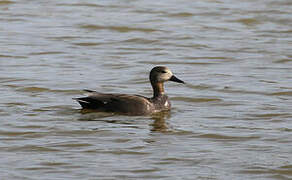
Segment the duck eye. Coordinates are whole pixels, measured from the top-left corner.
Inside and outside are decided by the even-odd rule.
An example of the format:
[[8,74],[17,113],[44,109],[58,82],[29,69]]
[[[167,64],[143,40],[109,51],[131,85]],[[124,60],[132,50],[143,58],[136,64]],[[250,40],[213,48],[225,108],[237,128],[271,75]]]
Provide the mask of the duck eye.
[[166,71],[163,70],[160,72],[164,73],[168,73]]

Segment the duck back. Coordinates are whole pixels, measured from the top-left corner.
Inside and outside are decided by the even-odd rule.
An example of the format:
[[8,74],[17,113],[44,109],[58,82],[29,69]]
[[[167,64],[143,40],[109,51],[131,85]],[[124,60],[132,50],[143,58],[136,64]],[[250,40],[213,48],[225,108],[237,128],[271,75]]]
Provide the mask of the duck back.
[[116,94],[102,94],[104,93],[91,92],[89,96],[85,97],[77,98],[76,99],[82,107],[82,108],[89,109],[94,109],[98,111],[113,112],[115,112],[130,115],[143,115],[150,114],[154,109],[155,108],[148,98],[138,95]]

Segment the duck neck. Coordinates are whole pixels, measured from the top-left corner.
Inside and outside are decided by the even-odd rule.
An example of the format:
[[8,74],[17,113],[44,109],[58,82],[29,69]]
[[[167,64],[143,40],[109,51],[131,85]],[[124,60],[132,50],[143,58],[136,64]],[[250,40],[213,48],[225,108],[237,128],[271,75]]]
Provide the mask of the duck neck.
[[157,82],[155,83],[151,83],[153,90],[153,98],[155,98],[159,96],[164,95],[164,87],[163,82]]

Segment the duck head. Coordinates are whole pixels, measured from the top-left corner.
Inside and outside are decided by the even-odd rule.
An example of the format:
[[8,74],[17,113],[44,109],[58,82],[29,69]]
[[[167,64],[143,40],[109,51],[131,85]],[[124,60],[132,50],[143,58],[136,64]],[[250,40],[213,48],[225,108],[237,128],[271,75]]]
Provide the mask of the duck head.
[[162,83],[168,81],[173,81],[179,83],[183,83],[185,82],[179,79],[175,76],[173,74],[169,68],[162,66],[157,66],[153,68],[150,73],[150,78],[151,84],[154,83]]
[[174,76],[172,72],[171,72],[169,68],[162,66],[157,66],[153,68],[150,73],[150,80],[153,90],[153,98],[159,97],[164,94],[164,85],[163,87],[164,82],[169,81],[173,81],[179,83],[183,83],[185,82],[181,80]]

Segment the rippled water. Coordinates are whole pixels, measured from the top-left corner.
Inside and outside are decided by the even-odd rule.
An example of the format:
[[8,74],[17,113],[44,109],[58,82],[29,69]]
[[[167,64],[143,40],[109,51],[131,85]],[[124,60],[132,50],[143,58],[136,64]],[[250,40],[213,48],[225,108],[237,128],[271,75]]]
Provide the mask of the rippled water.
[[[0,169],[1,179],[64,179],[245,179],[292,179],[292,127],[291,123],[292,91],[291,79],[292,75],[292,4],[290,0],[259,0],[237,1],[225,0],[173,1],[130,0],[124,1],[85,1],[77,0],[71,1],[1,0],[0,6],[0,90],[2,94],[0,104],[0,152],[1,160]],[[148,80],[149,70],[156,65],[167,65],[181,79],[187,82],[187,85],[178,85],[170,82],[165,85],[174,107],[170,113],[159,114],[149,117],[133,117],[99,113],[84,113],[72,98],[82,96],[82,89],[93,89],[101,92],[132,93],[150,96],[152,92]]]

